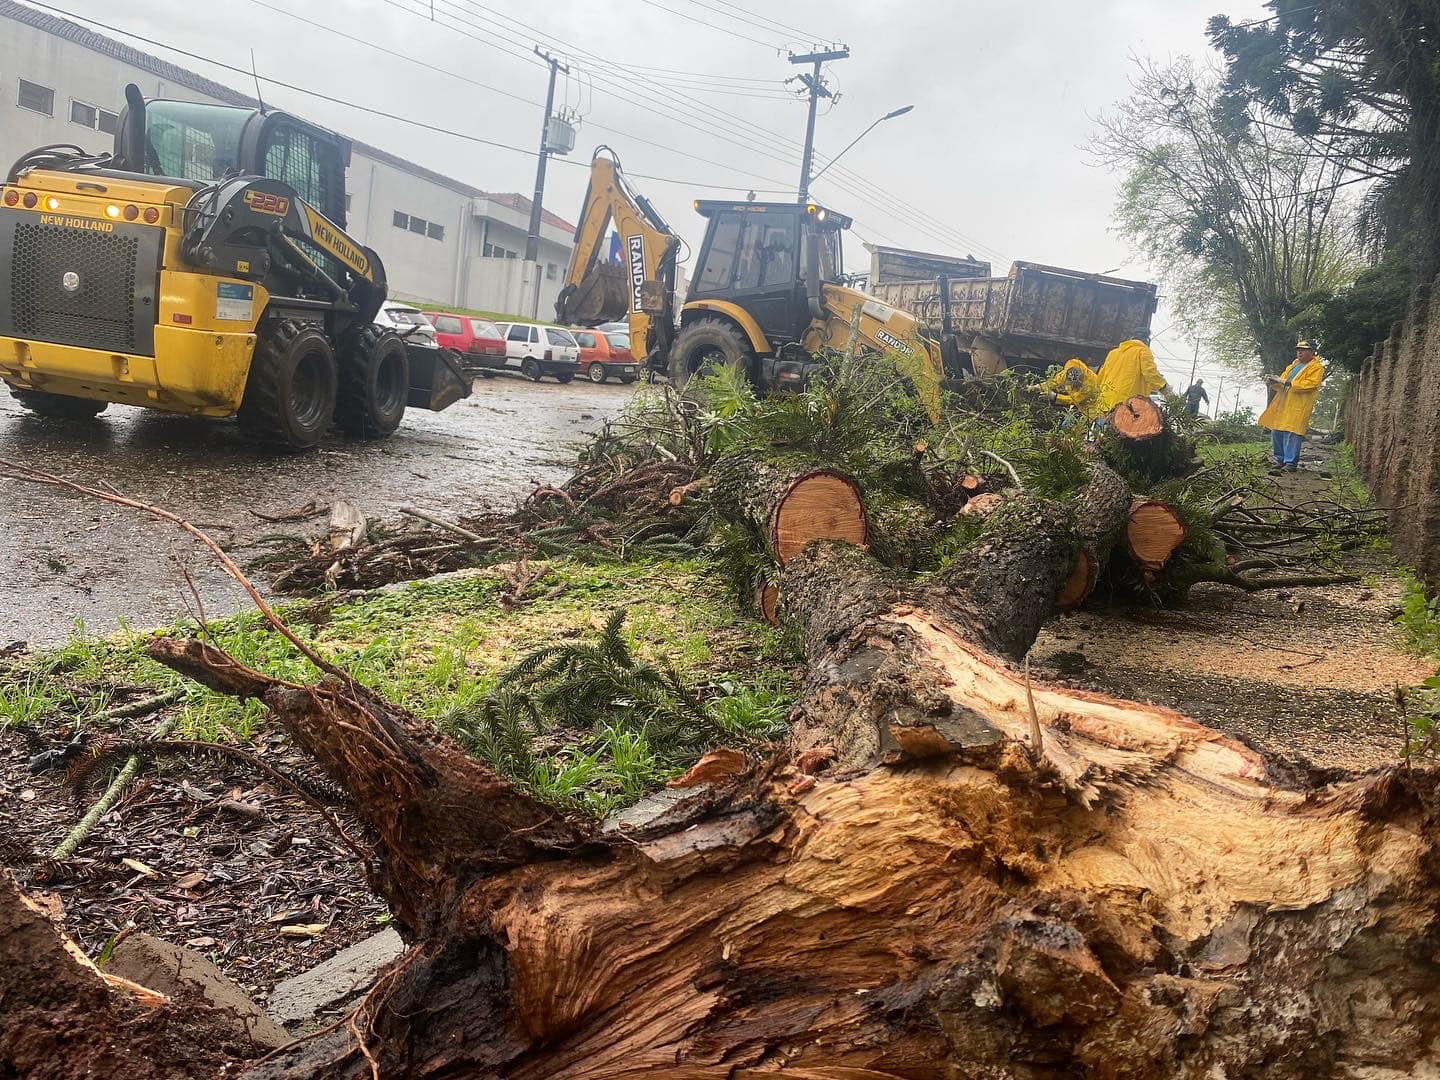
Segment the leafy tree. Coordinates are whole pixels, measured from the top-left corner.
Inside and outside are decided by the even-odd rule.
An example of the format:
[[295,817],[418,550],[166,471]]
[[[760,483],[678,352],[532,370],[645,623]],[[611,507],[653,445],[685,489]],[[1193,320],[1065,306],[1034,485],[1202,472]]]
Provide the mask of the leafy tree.
[[1394,325],[1404,318],[1410,293],[1411,263],[1410,245],[1402,243],[1390,249],[1379,263],[1362,271],[1351,285],[1335,294],[1323,296],[1294,319],[1294,324],[1300,333],[1317,340],[1332,371],[1339,369],[1356,372],[1377,343],[1388,337]]
[[1096,152],[1100,160],[1125,176],[1115,215],[1120,232],[1137,244],[1155,266],[1189,329],[1215,342],[1222,359],[1241,364],[1258,355],[1264,371],[1279,372],[1293,357],[1295,315],[1350,282],[1363,264],[1340,188],[1348,172],[1344,158],[1316,156],[1300,137],[1271,125],[1239,123],[1225,105],[1219,73],[1183,59],[1166,65],[1142,61],[1132,95],[1100,118]]
[[1412,251],[1415,273],[1427,280],[1440,266],[1440,184],[1435,181],[1435,167],[1440,161],[1440,3],[1430,0],[1267,0],[1271,18],[1236,24],[1223,15],[1211,18],[1207,32],[1227,61],[1223,107],[1236,124],[1260,128],[1283,127],[1297,135],[1316,158],[1342,161],[1351,181],[1378,179],[1365,220],[1371,238],[1385,246],[1412,232],[1418,241]]

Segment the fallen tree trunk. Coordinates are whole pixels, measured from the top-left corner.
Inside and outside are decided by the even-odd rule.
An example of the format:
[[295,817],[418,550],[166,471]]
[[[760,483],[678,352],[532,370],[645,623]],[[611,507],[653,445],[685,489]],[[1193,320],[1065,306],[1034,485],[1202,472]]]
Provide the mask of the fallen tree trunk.
[[771,460],[748,454],[736,454],[721,458],[712,468],[708,478],[711,497],[718,511],[727,518],[746,521],[759,533],[782,566],[815,540],[830,539],[865,547],[869,539],[868,518],[858,485],[849,476],[806,459]]
[[768,1076],[846,1080],[947,1080],[952,1077],[1304,1077],[1417,1074],[1430,1065],[1440,1030],[1440,879],[1432,775],[1392,770],[1327,791],[1293,791],[1274,781],[1260,755],[1167,709],[1028,682],[1001,658],[1024,656],[1074,566],[1076,542],[1066,514],[1024,495],[989,516],[979,543],[922,587],[895,579],[856,547],[817,543],[789,560],[780,585],[784,614],[802,632],[809,676],[796,709],[792,753],[698,792],[626,831],[601,832],[565,821],[407,714],[343,677],[301,687],[264,677],[199,642],[155,641],[151,655],[216,689],[264,699],[299,744],[351,795],[375,842],[370,879],[391,904],[409,946],[347,1023],[280,1051],[238,1073],[251,1078],[503,1076],[517,1080]]
[[1073,570],[1057,597],[1056,606],[1060,611],[1069,611],[1081,605],[1092,593],[1129,518],[1132,499],[1130,489],[1123,479],[1110,468],[1097,461],[1091,463],[1089,482],[1076,498],[1073,515],[1080,544]]
[[1107,417],[1107,423],[1120,437],[1135,442],[1143,442],[1161,436],[1167,429],[1163,412],[1157,404],[1147,396],[1136,396],[1118,404]]

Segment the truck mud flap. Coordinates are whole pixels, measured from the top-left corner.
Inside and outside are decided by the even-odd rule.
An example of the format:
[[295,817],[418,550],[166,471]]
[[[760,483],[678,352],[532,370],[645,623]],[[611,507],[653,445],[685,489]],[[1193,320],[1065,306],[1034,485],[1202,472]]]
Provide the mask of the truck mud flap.
[[410,372],[410,387],[407,402],[409,407],[422,408],[437,412],[470,395],[473,377],[461,365],[459,355],[450,350],[423,347],[406,343]]

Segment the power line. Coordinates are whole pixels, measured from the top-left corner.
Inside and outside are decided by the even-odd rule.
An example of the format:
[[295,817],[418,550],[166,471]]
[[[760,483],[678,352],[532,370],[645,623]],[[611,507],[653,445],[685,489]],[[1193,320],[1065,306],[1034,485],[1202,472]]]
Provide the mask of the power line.
[[779,45],[764,41],[741,32],[736,31],[665,6],[656,0],[640,0],[645,4],[681,18],[749,42],[761,45],[766,48],[773,48],[777,53],[783,51],[784,45]]
[[[84,16],[32,0],[35,7],[103,29],[248,78],[256,77],[265,82],[305,95],[418,128],[471,142],[534,157],[537,151],[438,126],[409,117],[364,105],[320,91],[261,74],[257,76],[251,70],[233,65],[190,51]],[[780,192],[791,190],[787,187],[760,189],[747,186],[719,185],[703,181],[682,180],[643,173],[633,173],[637,178],[715,190]],[[558,159],[569,165],[587,167],[585,163],[568,159]]]
[[[721,7],[717,7],[699,0],[685,0],[689,3],[701,8],[757,28],[764,33],[775,33],[774,29],[755,19],[732,13],[735,9],[728,11]],[[810,40],[808,35],[802,33],[793,41],[804,42]]]
[[[811,40],[813,36],[813,30],[805,30],[770,18],[734,2],[726,2],[725,6],[752,16],[770,24],[783,32],[796,34],[798,40],[804,41]],[[698,0],[691,0],[691,2],[698,2]]]
[[[666,117],[687,122],[697,118],[727,134],[715,134],[718,139],[789,166],[794,166],[794,144],[790,137],[753,123],[735,120],[677,92],[657,88],[654,94],[591,72],[592,79],[609,86],[611,95],[639,104],[637,95],[652,104],[660,104]],[[955,244],[977,250],[1003,262],[1005,256],[996,249],[973,238],[845,167],[836,167],[831,182],[837,189],[850,194],[863,204],[901,223],[943,246]],[[485,11],[508,23],[607,65],[614,63],[594,52],[566,41],[476,0],[463,0],[465,12]],[[510,45],[513,39],[496,32],[512,33],[502,26],[492,30],[451,14],[457,21]],[[753,143],[756,132],[763,134],[762,145],[769,144],[763,151]],[[447,0],[440,1],[454,10],[458,6]],[[400,6],[393,0],[382,0],[392,6]],[[787,157],[776,156],[776,148]],[[412,15],[416,11],[402,7]]]

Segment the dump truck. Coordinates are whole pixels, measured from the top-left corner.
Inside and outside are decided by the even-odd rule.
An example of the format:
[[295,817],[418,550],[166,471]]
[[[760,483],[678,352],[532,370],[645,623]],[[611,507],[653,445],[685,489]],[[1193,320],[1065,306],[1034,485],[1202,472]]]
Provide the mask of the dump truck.
[[[576,230],[574,251],[555,307],[559,322],[590,326],[627,317],[633,354],[680,388],[696,375],[720,363],[736,364],[761,392],[801,387],[826,361],[816,354],[855,346],[896,356],[933,414],[937,412],[946,349],[941,339],[926,333],[913,315],[842,282],[842,241],[852,219],[819,203],[694,200],[694,210],[706,219],[706,232],[691,275],[689,293],[676,312],[674,279],[681,241],[648,200],[628,187],[615,152],[601,145],[592,156],[591,178]],[[612,223],[620,239],[622,263],[604,261],[606,235]]]
[[130,85],[111,153],[93,154],[69,143],[43,146],[20,157],[0,185],[0,246],[8,265],[0,290],[0,377],[23,407],[43,416],[78,419],[96,416],[110,401],[204,417],[237,417],[264,442],[290,450],[314,447],[333,422],[354,438],[382,438],[397,429],[407,405],[440,410],[470,393],[470,381],[456,358],[373,323],[388,293],[382,260],[345,230],[345,177],[350,141],[284,112],[145,98]]
[[913,281],[870,281],[869,291],[892,306],[908,311],[934,334],[954,334],[962,358],[978,375],[990,374],[1010,367],[1041,369],[1076,356],[1096,368],[1115,345],[1149,329],[1158,298],[1155,284],[1087,273],[1031,262],[1015,261],[1006,278],[940,275]]

